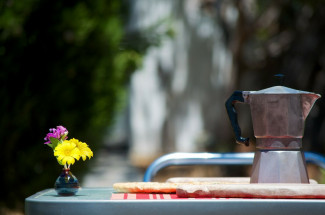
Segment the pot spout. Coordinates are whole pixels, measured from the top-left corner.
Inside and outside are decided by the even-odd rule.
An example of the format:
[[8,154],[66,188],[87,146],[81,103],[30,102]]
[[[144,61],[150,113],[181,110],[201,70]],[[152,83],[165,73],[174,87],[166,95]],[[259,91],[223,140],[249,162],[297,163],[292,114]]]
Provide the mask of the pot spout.
[[304,120],[306,119],[312,108],[316,100],[322,96],[318,94],[301,94],[301,100],[302,104],[303,116]]

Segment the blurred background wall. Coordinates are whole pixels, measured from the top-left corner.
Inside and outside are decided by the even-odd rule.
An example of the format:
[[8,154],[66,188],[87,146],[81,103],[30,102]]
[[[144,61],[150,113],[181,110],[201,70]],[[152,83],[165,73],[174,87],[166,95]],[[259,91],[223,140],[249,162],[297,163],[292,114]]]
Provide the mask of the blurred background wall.
[[[225,100],[236,90],[257,90],[281,84],[273,75],[280,73],[286,75],[283,84],[288,87],[319,93],[325,96],[325,16],[325,7],[321,1],[287,0],[266,1],[254,0],[239,1],[235,0],[164,0],[106,1],[102,0],[78,1],[0,0],[0,153],[1,171],[0,184],[4,185],[0,200],[1,212],[23,211],[24,198],[40,190],[52,187],[60,169],[49,147],[43,145],[43,139],[50,128],[60,125],[67,126],[71,136],[87,142],[96,154],[104,149],[113,150],[120,147],[134,166],[144,168],[159,155],[176,151],[194,152],[199,151],[225,152],[254,150],[254,137],[250,148],[236,145],[224,106]],[[324,99],[319,99],[307,119],[303,144],[305,150],[325,153]],[[245,136],[253,137],[248,105],[238,105],[239,121]],[[85,174],[96,162],[92,160],[72,166],[76,175]]]
[[[149,49],[144,57],[143,66],[132,75],[130,86],[130,126],[131,130],[130,143],[130,155],[135,164],[144,165],[157,156],[165,153],[175,151],[192,152],[204,150],[208,145],[213,146],[217,141],[219,146],[224,145],[230,133],[227,126],[220,126],[226,122],[224,103],[230,88],[234,85],[233,80],[235,76],[233,66],[233,57],[225,34],[219,24],[222,18],[217,16],[218,9],[222,2],[213,2],[218,5],[209,5],[211,2],[193,1],[134,1],[132,7],[134,12],[130,25],[134,28],[145,29],[160,22],[159,31],[169,31],[169,27],[173,32],[172,36],[162,38],[159,47],[153,47]],[[224,20],[229,26],[231,32],[235,29],[237,12],[230,1],[224,5]]]
[[[317,1],[308,2],[302,1],[274,1],[270,2],[254,1],[223,1],[203,0],[181,1],[143,1],[133,1],[131,20],[129,25],[142,31],[158,23],[157,31],[168,32],[170,27],[173,31],[172,37],[163,37],[159,46],[149,48],[144,57],[143,66],[133,74],[130,83],[129,121],[125,121],[130,125],[130,156],[135,165],[146,166],[159,155],[175,151],[191,152],[200,151],[218,151],[253,150],[240,148],[236,149],[230,124],[225,113],[224,103],[234,90],[257,90],[282,84],[288,87],[319,93],[324,92],[324,53],[322,48],[325,44],[321,33],[324,33],[323,8],[319,6]],[[323,104],[322,99],[316,103],[306,124],[304,147],[308,150],[322,151],[323,128],[321,108]],[[238,109],[243,131],[247,136],[253,136],[249,108],[241,104]],[[273,75],[284,74],[285,78],[281,81]]]

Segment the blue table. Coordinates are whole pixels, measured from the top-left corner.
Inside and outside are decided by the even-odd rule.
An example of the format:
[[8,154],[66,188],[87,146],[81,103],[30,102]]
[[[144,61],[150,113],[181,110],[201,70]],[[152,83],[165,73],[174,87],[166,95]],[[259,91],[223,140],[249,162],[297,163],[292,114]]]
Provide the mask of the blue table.
[[256,214],[275,215],[286,215],[290,214],[299,215],[308,214],[317,215],[321,215],[325,214],[325,200],[309,199],[193,199],[171,200],[110,200],[114,190],[111,188],[83,188],[78,192],[76,196],[68,197],[59,197],[53,189],[43,190],[25,199],[25,214],[28,215],[87,215],[107,215],[111,214],[118,215],[125,215],[138,214],[143,215],[147,214],[156,215],[170,215],[172,214],[183,215],[205,214],[203,215],[216,214],[220,214],[224,215],[237,214],[243,215],[247,214],[252,215]]

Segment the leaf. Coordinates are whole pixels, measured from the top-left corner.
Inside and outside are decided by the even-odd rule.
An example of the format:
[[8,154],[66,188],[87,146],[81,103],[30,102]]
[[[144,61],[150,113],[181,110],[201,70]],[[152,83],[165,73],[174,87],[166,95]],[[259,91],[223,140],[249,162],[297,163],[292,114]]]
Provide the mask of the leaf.
[[64,139],[65,141],[66,136],[67,138],[68,132],[64,133],[61,137],[62,142]]
[[55,149],[57,145],[58,145],[60,141],[58,139],[51,137],[50,136],[50,141],[52,146],[50,146],[54,149]]

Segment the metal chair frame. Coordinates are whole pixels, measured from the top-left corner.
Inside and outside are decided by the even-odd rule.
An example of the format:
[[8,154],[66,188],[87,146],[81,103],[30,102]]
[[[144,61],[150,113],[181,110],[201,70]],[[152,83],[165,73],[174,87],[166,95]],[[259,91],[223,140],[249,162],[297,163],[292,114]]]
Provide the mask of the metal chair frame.
[[[205,152],[199,153],[187,153],[175,152],[177,153],[172,153],[164,155],[155,160],[147,169],[144,175],[143,181],[148,182],[152,181],[155,175],[162,169],[169,166],[194,165],[252,165],[254,157],[254,152],[242,153],[209,153]],[[305,158],[307,163],[311,163],[316,165],[325,170],[325,157],[319,154],[312,152],[305,152]]]

